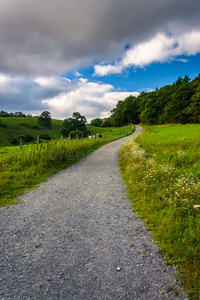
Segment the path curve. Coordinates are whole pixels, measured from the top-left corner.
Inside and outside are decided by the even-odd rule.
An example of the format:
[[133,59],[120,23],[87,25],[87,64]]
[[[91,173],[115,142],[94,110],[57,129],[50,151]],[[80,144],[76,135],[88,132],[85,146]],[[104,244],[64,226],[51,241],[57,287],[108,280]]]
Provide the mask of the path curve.
[[[131,137],[127,137],[101,147],[93,153],[69,168],[58,173],[21,198],[23,202],[8,209],[0,208],[0,226],[1,230],[0,243],[0,299],[44,299],[87,300],[142,299],[146,300],[157,299],[187,299],[186,295],[182,293],[172,267],[168,268],[153,241],[146,231],[142,221],[132,212],[119,171],[118,160],[118,153],[120,144]],[[140,134],[142,128],[137,126],[134,135]]]

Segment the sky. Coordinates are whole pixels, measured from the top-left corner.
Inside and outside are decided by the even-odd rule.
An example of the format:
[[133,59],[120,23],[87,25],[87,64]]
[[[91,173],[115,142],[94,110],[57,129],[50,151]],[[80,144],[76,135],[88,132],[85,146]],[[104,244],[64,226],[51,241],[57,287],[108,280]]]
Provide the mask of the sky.
[[21,111],[26,114],[33,114],[37,115],[46,110],[51,113],[52,118],[61,120],[71,117],[74,112],[79,112],[89,120],[99,117],[103,118],[109,116],[119,100],[123,100],[130,95],[137,96],[143,91],[147,92],[174,82],[178,77],[187,75],[193,80],[200,72],[200,0],[72,0],[0,0],[0,110],[11,112]]

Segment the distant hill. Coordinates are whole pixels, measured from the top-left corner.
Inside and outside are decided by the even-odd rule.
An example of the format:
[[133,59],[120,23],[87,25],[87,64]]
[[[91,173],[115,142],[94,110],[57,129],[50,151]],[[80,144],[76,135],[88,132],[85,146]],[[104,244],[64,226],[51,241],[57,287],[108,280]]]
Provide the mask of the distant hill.
[[52,127],[51,129],[43,127],[38,124],[38,119],[33,117],[2,117],[4,118],[0,118],[0,147],[5,146],[11,146],[13,145],[12,141],[16,139],[19,142],[20,137],[24,137],[31,136],[35,142],[37,140],[37,136],[40,135],[40,137],[47,138],[53,136],[54,139],[59,139],[61,136],[61,132],[62,120],[58,120],[52,119]]
[[[19,145],[20,137],[23,137],[23,143],[26,143],[24,139],[31,136],[36,143],[38,134],[42,138],[50,138],[52,134],[53,139],[57,140],[61,138],[61,130],[63,121],[54,119],[51,120],[52,124],[52,128],[51,129],[43,127],[38,124],[38,119],[33,117],[2,117],[0,120],[0,147],[16,145],[12,141],[16,141]],[[88,131],[93,134],[97,133],[101,134],[115,129],[117,127],[105,127],[105,128],[90,126],[92,125],[85,125]]]

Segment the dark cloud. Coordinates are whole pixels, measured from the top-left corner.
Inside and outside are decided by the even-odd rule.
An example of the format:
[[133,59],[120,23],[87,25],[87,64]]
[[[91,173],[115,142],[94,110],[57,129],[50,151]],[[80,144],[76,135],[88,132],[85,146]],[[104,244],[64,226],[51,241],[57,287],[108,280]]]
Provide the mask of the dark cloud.
[[116,0],[75,0],[71,1],[65,0],[9,0],[0,2],[0,71],[9,74],[60,74],[81,66],[86,66],[96,60],[111,59],[115,59],[123,53],[125,44],[129,43],[132,44],[143,41],[161,31],[166,32],[187,31],[193,29],[199,29],[200,1],[196,0]]

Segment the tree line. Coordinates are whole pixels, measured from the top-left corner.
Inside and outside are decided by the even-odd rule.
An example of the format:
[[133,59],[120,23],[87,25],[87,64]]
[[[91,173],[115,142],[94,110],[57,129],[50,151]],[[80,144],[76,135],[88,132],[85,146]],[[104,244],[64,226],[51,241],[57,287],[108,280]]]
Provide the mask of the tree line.
[[184,78],[180,77],[171,85],[167,85],[152,92],[142,92],[137,98],[131,95],[124,100],[120,100],[111,112],[111,116],[106,119],[101,119],[100,123],[98,119],[91,120],[91,125],[96,126],[102,126],[106,121],[108,126],[123,126],[131,123],[136,124],[141,123],[151,125],[161,124],[178,123],[184,124],[187,123],[200,123],[200,73],[193,81],[186,75]]

